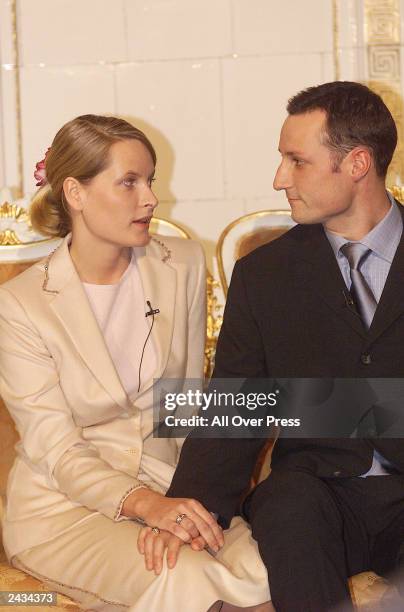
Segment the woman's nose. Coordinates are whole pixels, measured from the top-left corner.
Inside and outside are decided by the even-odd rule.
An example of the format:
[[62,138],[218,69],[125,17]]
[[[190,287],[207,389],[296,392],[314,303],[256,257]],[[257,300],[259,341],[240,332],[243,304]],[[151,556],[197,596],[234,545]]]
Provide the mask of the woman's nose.
[[144,202],[144,206],[147,206],[153,209],[158,205],[158,200],[150,187],[148,191],[145,195]]

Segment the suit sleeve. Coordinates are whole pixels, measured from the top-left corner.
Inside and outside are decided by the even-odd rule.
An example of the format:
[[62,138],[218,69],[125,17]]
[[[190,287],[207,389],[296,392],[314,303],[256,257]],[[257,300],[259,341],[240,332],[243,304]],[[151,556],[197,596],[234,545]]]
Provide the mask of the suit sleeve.
[[[187,298],[189,306],[188,313],[187,358],[185,380],[195,380],[200,381],[197,387],[202,386],[203,381],[204,363],[204,352],[206,337],[206,265],[204,252],[200,244],[196,242],[185,241],[186,246],[192,246],[192,257],[190,257],[192,264],[190,267],[187,285]],[[177,445],[180,452],[184,442],[184,438],[177,438]]]
[[71,500],[116,520],[123,520],[120,514],[123,501],[132,490],[143,484],[123,472],[116,470],[101,458],[97,449],[82,437],[81,430],[75,423],[61,388],[55,363],[45,344],[16,297],[5,289],[0,289],[0,394],[13,418],[21,439],[21,454],[32,466],[46,476],[50,486],[67,495]]
[[[179,463],[167,495],[171,497],[191,497],[197,499],[209,510],[219,514],[222,524],[227,527],[237,510],[241,497],[248,487],[259,452],[266,441],[265,439],[198,439],[191,434],[186,440],[182,450]],[[263,344],[259,330],[250,308],[247,295],[242,261],[236,264],[230,285],[221,332],[218,340],[213,378],[259,378],[267,376]]]
[[195,251],[194,253],[192,271],[190,275],[187,289],[189,305],[188,322],[187,357],[186,378],[203,379],[204,359],[204,353],[206,334],[206,267],[204,253],[202,247],[197,243],[193,243]]

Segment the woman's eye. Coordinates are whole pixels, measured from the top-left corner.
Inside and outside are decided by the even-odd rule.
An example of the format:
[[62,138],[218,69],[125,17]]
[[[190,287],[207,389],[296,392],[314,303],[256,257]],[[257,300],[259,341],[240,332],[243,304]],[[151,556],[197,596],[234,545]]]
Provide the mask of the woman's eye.
[[123,184],[128,187],[132,187],[135,183],[136,182],[135,179],[131,178],[132,179],[125,179],[123,180]]
[[150,179],[149,179],[148,183],[149,185],[150,188],[155,181],[157,179],[154,177]]

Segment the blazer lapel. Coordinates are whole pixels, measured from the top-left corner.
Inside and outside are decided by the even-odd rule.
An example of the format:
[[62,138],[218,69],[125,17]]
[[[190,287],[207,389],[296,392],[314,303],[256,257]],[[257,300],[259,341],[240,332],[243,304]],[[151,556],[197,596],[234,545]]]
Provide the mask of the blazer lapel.
[[145,302],[149,301],[153,309],[159,309],[159,313],[155,315],[152,332],[152,336],[157,358],[157,366],[153,378],[149,379],[141,388],[141,394],[152,386],[154,380],[161,377],[165,369],[170,354],[174,322],[176,287],[176,271],[169,263],[170,255],[163,242],[152,238],[147,248],[135,248],[138,266],[142,282]]
[[54,253],[49,261],[49,280],[45,291],[49,294],[50,306],[62,324],[83,360],[101,385],[119,406],[129,409],[130,403],[110,356],[103,337],[92,311],[83,287],[69,255],[68,248],[70,236],[67,236],[61,245]]
[[[368,338],[369,344],[373,342],[379,336],[404,312],[404,230],[403,232],[390,268],[388,276],[369,331]],[[399,204],[399,208],[404,220],[404,207]]]
[[[307,226],[300,249],[302,254],[302,265],[304,269],[302,273],[302,282],[311,284],[311,289],[342,319],[361,336],[365,338],[367,333],[360,317],[353,306],[349,304],[350,295],[343,278],[331,246],[326,236],[322,225]],[[307,278],[307,264],[309,264],[310,276]]]

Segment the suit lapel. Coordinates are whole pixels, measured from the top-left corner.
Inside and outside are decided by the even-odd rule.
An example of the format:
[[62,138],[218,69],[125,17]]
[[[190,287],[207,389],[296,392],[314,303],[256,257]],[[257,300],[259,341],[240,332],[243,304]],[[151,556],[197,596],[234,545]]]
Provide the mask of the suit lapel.
[[100,384],[120,407],[126,408],[130,406],[128,398],[117,373],[96,320],[92,311],[86,295],[68,252],[68,247],[70,236],[67,236],[61,245],[49,260],[49,281],[47,287],[51,308],[60,321],[83,360]]
[[[303,270],[302,281],[315,293],[349,326],[357,333],[365,338],[367,334],[360,317],[348,302],[349,294],[331,246],[326,236],[322,225],[314,225],[305,227],[304,237],[300,246]],[[307,267],[310,271],[307,277]]]
[[174,321],[176,286],[176,270],[165,260],[169,258],[162,247],[162,242],[152,239],[146,249],[135,248],[139,270],[142,282],[145,302],[149,301],[153,309],[159,309],[159,313],[155,315],[152,333],[153,342],[156,353],[157,363],[156,370],[152,378],[145,382],[141,389],[141,394],[151,387],[154,380],[161,377],[165,369],[171,348]]
[[[373,319],[368,335],[369,344],[375,341],[404,311],[404,230],[402,235],[389,271],[384,288]],[[404,207],[398,203],[400,211],[403,217],[404,223]]]

